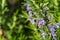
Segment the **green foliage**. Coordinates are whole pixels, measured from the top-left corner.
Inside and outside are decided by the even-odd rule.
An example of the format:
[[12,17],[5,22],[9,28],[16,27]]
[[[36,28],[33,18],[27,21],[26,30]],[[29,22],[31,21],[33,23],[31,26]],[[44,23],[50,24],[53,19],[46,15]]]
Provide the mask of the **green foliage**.
[[[59,23],[60,23],[60,1],[58,0],[42,0],[44,1],[40,0],[27,0],[21,1],[15,4],[17,5],[14,6],[15,10],[14,8],[15,12],[14,10],[11,16],[10,14],[10,12],[11,10],[7,7],[11,6],[10,9],[12,6],[8,4],[7,5],[7,0],[0,0],[0,25],[1,29],[0,27],[1,31],[0,29],[1,32],[0,33],[2,33],[0,36],[0,40],[6,40],[4,39],[9,40],[53,40],[54,39],[51,31],[48,26],[49,24],[53,24],[54,25],[54,29],[57,31],[55,32],[57,40],[60,40],[60,34],[59,36],[60,32],[60,24],[59,24],[59,28],[58,29],[56,25],[55,24],[55,23]],[[42,20],[44,24],[41,24],[41,25],[38,23],[38,19],[41,20],[38,18],[44,19],[44,21]],[[26,11],[26,6],[24,6],[26,3],[30,5],[29,8],[29,12],[27,9]],[[30,10],[32,13],[29,14]],[[43,37],[44,35],[45,37],[46,38]],[[39,24],[40,26],[37,25]]]

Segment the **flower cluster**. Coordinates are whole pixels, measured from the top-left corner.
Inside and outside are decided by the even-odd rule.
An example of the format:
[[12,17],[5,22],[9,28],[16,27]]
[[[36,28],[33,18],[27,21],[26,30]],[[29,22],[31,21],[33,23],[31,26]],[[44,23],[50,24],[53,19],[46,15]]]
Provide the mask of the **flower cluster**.
[[28,16],[27,20],[28,20],[33,24],[35,24],[34,18],[32,16],[32,12],[30,8],[31,5],[28,3],[25,4],[26,10],[27,11],[29,16]]
[[[42,18],[38,16],[38,17],[34,19],[34,17],[31,17],[34,15],[32,13],[34,13],[35,16],[37,13],[35,12],[32,12],[30,8],[32,6],[28,3],[26,3],[25,6],[26,6],[26,10],[29,16],[28,16],[27,20],[28,20],[33,24],[35,24],[36,23],[38,27],[39,28],[43,26],[46,26],[45,23],[46,25],[46,21],[49,22],[47,20],[49,20],[49,21],[54,18],[53,15],[54,14],[49,14],[46,12],[50,9],[47,7],[45,7],[41,10],[40,10],[43,17]],[[54,25],[52,24],[48,25],[47,23],[48,27],[48,31],[50,28],[51,34],[54,40],[57,40],[55,31],[57,30],[54,29]],[[47,35],[43,32],[45,31],[40,31],[43,38],[47,37],[45,36]],[[59,23],[56,23],[55,26],[59,27],[60,25]],[[37,22],[34,21],[35,19],[36,21]],[[44,20],[45,19],[46,17],[46,20]]]

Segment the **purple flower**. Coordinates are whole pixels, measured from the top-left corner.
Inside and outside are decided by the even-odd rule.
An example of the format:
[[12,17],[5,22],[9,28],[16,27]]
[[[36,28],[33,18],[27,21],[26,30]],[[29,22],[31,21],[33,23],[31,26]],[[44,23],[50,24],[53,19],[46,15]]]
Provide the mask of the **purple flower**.
[[41,18],[42,19],[38,18],[37,20],[38,24],[38,26],[43,26],[45,23],[45,21]]
[[30,5],[31,4],[27,3],[23,5],[26,6],[26,10],[29,11],[30,11]]
[[53,24],[50,24],[49,27],[50,30],[54,40],[58,39],[54,37],[56,37],[55,30]]
[[54,33],[55,35],[55,30],[53,26],[53,24],[52,24],[48,26],[50,27],[49,28],[53,36]]
[[56,36],[53,36],[54,40],[57,40]]
[[27,11],[29,15],[30,18],[32,15],[32,11],[30,9],[30,5],[31,4],[27,3],[23,5],[25,6]]

